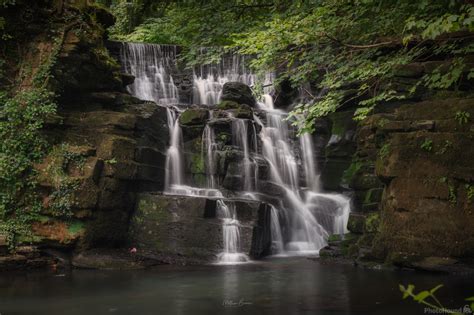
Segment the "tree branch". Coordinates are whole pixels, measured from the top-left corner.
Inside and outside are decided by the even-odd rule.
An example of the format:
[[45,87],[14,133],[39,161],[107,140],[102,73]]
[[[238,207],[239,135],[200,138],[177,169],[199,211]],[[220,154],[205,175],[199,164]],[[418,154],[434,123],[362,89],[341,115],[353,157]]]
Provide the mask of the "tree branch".
[[323,37],[324,36],[337,43],[343,46],[356,49],[363,49],[374,48],[391,45],[400,43],[397,41],[389,41],[371,44],[363,45],[358,45],[348,44],[344,43],[338,39],[326,33],[323,33]]

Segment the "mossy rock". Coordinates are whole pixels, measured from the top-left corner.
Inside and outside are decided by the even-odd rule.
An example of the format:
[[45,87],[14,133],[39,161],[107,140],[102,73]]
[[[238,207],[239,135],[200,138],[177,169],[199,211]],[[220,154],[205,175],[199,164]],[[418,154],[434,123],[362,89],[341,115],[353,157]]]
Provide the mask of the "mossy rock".
[[189,108],[183,112],[180,116],[179,121],[181,125],[186,125],[184,126],[193,125],[204,125],[209,116],[209,114],[208,110],[201,108]]
[[364,174],[362,175],[353,177],[352,181],[351,182],[351,187],[358,190],[369,190],[369,189],[382,187],[382,184],[378,178],[375,174]]
[[220,102],[218,106],[218,109],[232,112],[233,116],[237,118],[246,119],[250,119],[253,117],[253,113],[252,108],[248,105],[244,104],[240,104],[234,101],[229,100],[225,100]]
[[365,221],[364,229],[366,233],[375,233],[379,231],[380,221],[380,216],[378,212],[375,212],[368,215]]
[[233,101],[239,104],[246,104],[252,107],[256,106],[256,101],[249,86],[240,82],[228,82],[223,85],[222,95],[221,99],[225,101]]
[[218,109],[224,110],[235,109],[239,108],[240,104],[236,102],[231,100],[222,100],[217,106]]
[[366,217],[364,214],[356,213],[350,213],[350,214],[347,227],[349,231],[353,232],[351,233],[362,234],[364,231],[364,227],[366,219]]
[[363,204],[371,204],[380,202],[382,198],[382,196],[384,189],[382,188],[370,188],[365,194],[365,198],[364,196]]

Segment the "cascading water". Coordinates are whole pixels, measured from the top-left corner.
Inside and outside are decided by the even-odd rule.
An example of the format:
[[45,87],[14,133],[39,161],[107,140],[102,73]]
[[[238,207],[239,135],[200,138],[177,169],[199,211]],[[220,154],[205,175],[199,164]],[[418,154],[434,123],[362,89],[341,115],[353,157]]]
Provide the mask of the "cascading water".
[[[326,240],[329,234],[343,234],[347,232],[346,228],[350,209],[350,200],[343,195],[326,193],[321,191],[311,135],[303,133],[296,142],[294,132],[285,119],[287,115],[284,111],[274,109],[271,84],[275,76],[269,72],[262,81],[263,93],[262,102],[257,103],[261,110],[260,114],[255,114],[252,120],[236,118],[231,115],[233,144],[242,151],[241,166],[243,183],[240,197],[261,200],[267,191],[259,191],[260,181],[255,157],[260,156],[268,165],[270,181],[284,192],[280,200],[271,203],[271,219],[272,253],[281,255],[316,254],[326,245]],[[171,46],[136,44],[124,44],[121,55],[124,70],[136,77],[135,83],[127,88],[134,95],[145,100],[152,100],[167,107],[170,144],[167,153],[166,164],[165,193],[195,196],[217,197],[217,211],[223,223],[223,251],[218,258],[220,263],[236,263],[247,261],[248,257],[240,251],[240,232],[234,203],[226,199],[220,188],[217,172],[217,146],[213,127],[208,123],[203,130],[201,151],[207,176],[206,187],[196,187],[190,186],[185,175],[183,151],[183,140],[179,122],[180,108],[172,106],[181,99],[171,74],[176,67],[176,46]],[[257,77],[245,67],[245,57],[234,55],[225,57],[219,64],[202,66],[193,70],[193,104],[216,105],[221,97],[224,82],[237,81],[253,86],[257,83]],[[257,134],[256,124],[260,130]]]
[[165,191],[172,191],[175,187],[183,184],[184,180],[183,165],[181,152],[182,150],[182,134],[178,119],[177,110],[169,107],[167,109],[167,116],[168,126],[170,137],[170,145],[167,151],[166,157],[165,170],[166,168],[165,177]]
[[240,241],[240,232],[239,227],[240,223],[237,219],[235,205],[233,202],[227,202],[227,203],[222,200],[217,200],[217,211],[220,218],[223,222],[223,241],[224,247],[223,252],[218,255],[218,259],[219,263],[224,264],[232,264],[240,262],[245,262],[249,261],[248,256],[241,252]]
[[246,63],[245,56],[232,55],[230,56],[224,56],[219,63],[215,64],[202,65],[194,69],[193,81],[194,83],[193,103],[196,104],[213,105],[219,102],[222,92],[222,87],[226,82],[235,81],[244,83],[250,86],[254,85],[256,81],[256,75],[249,71],[245,64]]
[[242,162],[244,171],[243,176],[243,190],[247,192],[253,191],[256,186],[255,182],[258,176],[255,172],[256,168],[255,162],[251,160],[249,149],[249,144],[248,137],[249,139],[248,126],[248,120],[244,119],[234,119],[232,122],[232,129],[233,143],[241,149],[243,153],[243,157]]
[[179,101],[179,96],[178,89],[174,82],[171,72],[176,66],[177,46],[169,45],[153,45],[137,43],[123,43],[121,49],[121,58],[123,70],[127,73],[132,74],[135,78],[134,83],[126,87],[131,94],[143,100],[154,101],[160,104],[177,104]]
[[214,131],[212,127],[208,125],[206,125],[203,132],[202,139],[202,149],[201,147],[202,158],[205,163],[207,178],[207,188],[216,188],[217,183],[216,178],[216,173],[215,150],[215,138]]

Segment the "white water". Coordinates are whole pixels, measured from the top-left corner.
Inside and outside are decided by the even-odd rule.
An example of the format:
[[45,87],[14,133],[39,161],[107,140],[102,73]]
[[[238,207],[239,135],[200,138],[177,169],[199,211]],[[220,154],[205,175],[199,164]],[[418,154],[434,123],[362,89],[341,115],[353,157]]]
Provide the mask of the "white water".
[[202,149],[201,147],[202,158],[205,163],[207,178],[207,188],[216,188],[217,184],[216,177],[216,172],[215,145],[216,144],[215,139],[214,131],[212,127],[208,125],[206,125],[203,132],[202,139]]
[[137,43],[122,43],[121,55],[122,65],[125,72],[134,75],[135,79],[134,83],[128,86],[127,89],[131,94],[143,100],[154,101],[160,104],[175,104],[179,102],[179,96],[178,89],[175,84],[170,70],[176,68],[177,47],[170,45],[153,45]]
[[220,63],[200,66],[194,69],[193,80],[194,89],[193,98],[193,104],[213,105],[218,103],[222,94],[222,87],[226,82],[235,81],[241,82],[253,87],[257,79],[256,75],[249,71],[245,64],[246,60],[245,56],[234,55],[223,57]]
[[[261,196],[272,192],[258,191],[260,187],[258,169],[255,156],[260,154],[268,165],[270,180],[283,191],[282,200],[272,205],[271,218],[272,253],[279,255],[315,255],[326,245],[329,234],[347,234],[347,224],[350,208],[350,200],[343,195],[326,193],[321,191],[311,135],[303,133],[296,142],[294,132],[285,119],[287,115],[284,111],[274,109],[271,83],[274,79],[273,74],[267,74],[264,79],[262,101],[257,103],[264,113],[259,116],[255,115],[253,121],[231,117],[233,144],[241,149],[243,155],[241,161],[243,184],[241,196],[254,200],[261,200]],[[223,223],[223,250],[217,259],[222,264],[247,262],[248,257],[240,251],[240,232],[234,203],[227,201],[219,186],[216,161],[216,140],[212,126],[206,125],[203,132],[201,153],[205,162],[207,178],[206,187],[197,187],[185,178],[182,135],[179,119],[180,111],[171,105],[179,101],[178,90],[174,83],[171,73],[176,65],[176,47],[172,46],[133,44],[126,44],[122,54],[125,71],[136,76],[135,83],[128,88],[130,92],[141,99],[152,100],[167,106],[168,124],[170,138],[166,161],[165,193],[193,196],[218,197],[218,211]],[[245,66],[245,57],[235,55],[224,58],[222,62],[216,65],[208,65],[194,69],[193,82],[193,103],[211,105],[218,103],[225,82],[238,81],[253,86],[257,81],[257,76],[251,73]],[[260,131],[257,136],[255,123],[259,125]],[[257,143],[261,143],[260,151]]]
[[230,264],[241,263],[249,261],[249,257],[245,254],[241,252],[240,235],[240,231],[239,229],[240,223],[237,219],[235,204],[232,202],[226,202],[223,200],[217,200],[217,212],[219,217],[223,223],[222,230],[223,228],[223,246],[224,244],[223,252],[218,255],[218,262],[221,264]]
[[244,171],[243,174],[243,190],[249,192],[254,190],[256,186],[256,167],[255,162],[251,159],[249,149],[249,134],[248,129],[249,121],[245,119],[234,118],[232,122],[232,131],[233,143],[241,149],[243,153],[243,158],[241,163]]
[[182,134],[178,119],[177,110],[169,107],[167,107],[167,116],[168,126],[170,137],[170,144],[168,150],[167,149],[165,168],[166,169],[165,176],[165,191],[171,191],[172,187],[179,186],[183,185],[184,181],[184,171],[182,157]]

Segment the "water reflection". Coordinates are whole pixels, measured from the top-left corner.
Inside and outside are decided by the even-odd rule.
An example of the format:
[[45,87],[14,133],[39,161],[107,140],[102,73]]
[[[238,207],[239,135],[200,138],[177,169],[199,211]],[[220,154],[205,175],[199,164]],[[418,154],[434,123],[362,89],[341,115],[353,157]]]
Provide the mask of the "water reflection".
[[413,283],[420,289],[427,289],[444,282],[446,289],[440,291],[440,298],[448,306],[458,307],[464,305],[463,298],[474,294],[469,291],[473,278],[422,274],[363,270],[349,266],[330,266],[302,258],[295,259],[279,258],[248,265],[184,267],[162,266],[152,270],[139,271],[106,272],[78,270],[63,276],[42,273],[10,274],[0,274],[0,313],[5,314],[201,314],[305,314],[412,314],[423,313],[423,307],[410,301],[403,301],[397,284]]

